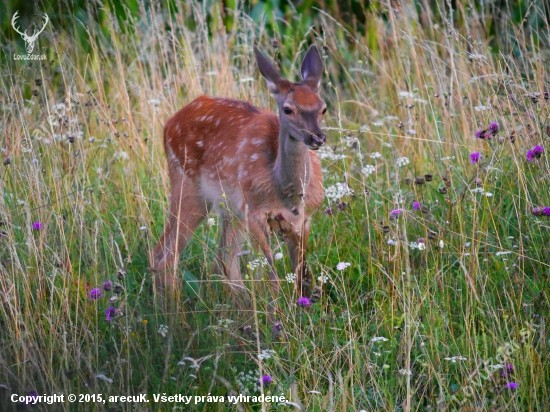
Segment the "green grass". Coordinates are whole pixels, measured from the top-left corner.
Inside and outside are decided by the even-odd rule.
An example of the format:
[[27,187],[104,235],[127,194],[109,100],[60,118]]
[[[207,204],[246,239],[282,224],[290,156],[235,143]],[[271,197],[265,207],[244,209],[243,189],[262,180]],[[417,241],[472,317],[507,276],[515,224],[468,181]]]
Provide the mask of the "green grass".
[[[368,9],[366,30],[354,32],[340,16],[317,11],[314,19],[297,16],[315,26],[290,25],[277,34],[260,16],[253,20],[242,10],[233,11],[230,31],[222,28],[217,4],[205,9],[190,1],[177,10],[141,8],[119,31],[108,7],[98,24],[91,17],[82,25],[67,18],[67,29],[49,25],[36,46],[48,56],[48,63],[15,61],[4,54],[0,79],[0,147],[6,160],[0,171],[0,402],[8,410],[17,408],[9,400],[12,393],[141,394],[226,395],[231,392],[258,394],[255,374],[269,374],[275,382],[264,392],[285,397],[308,411],[456,410],[462,401],[466,410],[546,411],[550,409],[550,374],[548,349],[550,218],[531,214],[534,207],[550,206],[549,175],[550,102],[543,94],[550,91],[548,27],[544,12],[534,6],[530,12],[545,24],[528,29],[503,15],[513,47],[510,54],[492,52],[484,26],[484,10],[471,10],[467,25],[426,24],[416,8],[391,8],[380,2]],[[281,240],[273,238],[273,250],[284,254],[276,264],[282,283],[280,318],[287,332],[282,339],[273,339],[266,311],[267,292],[259,270],[245,267],[257,254],[243,255],[243,268],[255,297],[253,310],[239,311],[212,266],[219,233],[218,224],[202,225],[180,260],[182,286],[177,292],[177,307],[166,310],[147,271],[148,257],[166,221],[169,185],[162,141],[162,127],[169,116],[201,93],[242,99],[264,108],[275,108],[253,59],[252,46],[258,43],[292,79],[309,43],[323,46],[326,68],[321,94],[329,107],[325,126],[330,149],[323,161],[325,189],[344,181],[355,193],[325,205],[314,216],[308,259],[315,278],[326,275],[322,299],[308,310],[297,307],[294,289],[285,279],[291,268]],[[228,404],[150,404],[64,404],[64,410],[205,410],[232,410]],[[108,280],[120,284],[121,293],[109,292],[96,302],[87,298],[90,290]],[[476,140],[475,132],[494,121],[500,124],[499,134],[489,141]],[[242,403],[240,410],[298,410],[290,405]],[[541,158],[529,163],[525,153],[537,144],[546,149]],[[514,374],[505,376],[489,365],[514,364]],[[113,304],[120,316],[107,323],[104,311]],[[74,41],[71,24],[87,37],[85,42]],[[424,251],[406,246],[420,238],[424,238]],[[434,181],[416,184],[415,178],[432,173]],[[471,165],[469,155],[478,150],[484,158]],[[197,371],[186,358],[203,359]],[[259,339],[238,328],[249,324]],[[258,359],[262,350],[274,351],[269,359]],[[519,383],[516,391],[503,387],[510,381]],[[391,210],[404,209],[397,219],[390,218]],[[408,157],[409,164],[397,166],[399,157]],[[255,377],[238,386],[250,370]],[[371,174],[361,172],[368,164],[375,167]],[[36,221],[43,222],[42,230],[32,230]],[[415,200],[426,208],[414,212]],[[339,262],[351,264],[343,270],[336,269]]]

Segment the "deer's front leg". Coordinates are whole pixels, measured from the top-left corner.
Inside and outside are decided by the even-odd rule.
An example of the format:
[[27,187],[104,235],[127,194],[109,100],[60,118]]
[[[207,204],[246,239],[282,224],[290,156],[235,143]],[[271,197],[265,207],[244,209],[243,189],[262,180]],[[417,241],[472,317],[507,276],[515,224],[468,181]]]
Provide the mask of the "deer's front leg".
[[268,315],[272,323],[276,323],[275,315],[280,288],[279,279],[274,266],[272,249],[271,249],[269,241],[269,227],[265,224],[259,224],[258,219],[250,218],[248,222],[249,228],[254,241],[258,247],[263,253],[269,265],[269,271],[268,275],[271,289],[271,299],[268,305]]
[[286,239],[293,271],[296,275],[296,281],[295,285],[297,294],[301,297],[303,296],[307,297],[311,296],[311,275],[308,268],[305,256],[306,252],[310,229],[309,222],[305,222],[300,233],[293,231],[288,233]]

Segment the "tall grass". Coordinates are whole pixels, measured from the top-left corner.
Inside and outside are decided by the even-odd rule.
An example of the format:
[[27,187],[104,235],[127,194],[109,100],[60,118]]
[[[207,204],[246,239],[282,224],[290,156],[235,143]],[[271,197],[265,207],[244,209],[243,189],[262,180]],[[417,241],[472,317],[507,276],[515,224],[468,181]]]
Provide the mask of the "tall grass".
[[[224,29],[220,5],[188,1],[172,9],[138,3],[140,13],[120,24],[109,7],[95,10],[85,21],[67,17],[67,30],[50,25],[39,39],[40,53],[48,54],[48,62],[24,62],[5,57],[0,78],[0,140],[5,164],[0,169],[0,297],[0,410],[20,407],[9,402],[12,393],[61,393],[225,395],[230,392],[283,394],[293,405],[242,403],[239,410],[357,411],[458,409],[460,402],[471,410],[544,411],[550,409],[548,340],[550,230],[549,217],[533,215],[533,207],[550,206],[548,144],[550,133],[548,22],[540,7],[529,9],[544,25],[528,29],[501,16],[512,32],[513,54],[492,53],[486,34],[484,10],[471,9],[463,25],[430,22],[431,14],[403,4],[374,3],[368,11],[364,34],[320,9],[310,27],[293,27],[291,18],[284,33],[266,36],[266,19],[252,19],[241,7],[234,8],[231,28]],[[167,218],[168,179],[162,141],[163,125],[167,118],[199,94],[239,98],[264,108],[276,108],[253,60],[252,45],[259,44],[290,78],[296,78],[299,61],[310,42],[323,47],[326,68],[321,95],[330,107],[325,126],[330,148],[323,152],[324,183],[328,194],[325,207],[314,216],[309,258],[316,284],[323,284],[323,298],[308,310],[297,307],[293,286],[284,279],[291,270],[286,251],[275,237],[272,247],[284,257],[275,263],[283,285],[279,306],[285,334],[274,338],[266,314],[266,295],[255,250],[242,257],[248,283],[256,292],[256,310],[238,311],[218,274],[211,272],[219,231],[216,219],[200,228],[179,262],[182,281],[176,309],[166,311],[154,288],[147,261]],[[131,405],[66,404],[51,410],[133,409]],[[475,139],[475,132],[496,121],[501,129],[491,140]],[[183,410],[231,410],[229,404],[177,405]],[[93,301],[88,292],[109,279],[115,286]],[[136,405],[135,410],[172,410],[173,404]],[[546,150],[531,163],[525,154],[537,144]],[[258,384],[259,375],[269,374],[275,383],[262,389]],[[87,42],[74,42],[73,32],[84,30]],[[113,305],[117,313],[109,323],[104,312]],[[347,189],[345,197],[334,195],[336,183]],[[483,158],[472,165],[469,154],[478,151]],[[515,390],[504,386],[512,382],[519,384]]]

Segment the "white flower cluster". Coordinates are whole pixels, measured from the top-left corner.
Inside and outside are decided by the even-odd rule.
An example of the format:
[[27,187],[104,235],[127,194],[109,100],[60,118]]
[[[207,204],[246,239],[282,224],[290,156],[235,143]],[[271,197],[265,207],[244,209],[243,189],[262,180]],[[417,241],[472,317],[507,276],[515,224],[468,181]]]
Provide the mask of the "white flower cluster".
[[230,319],[224,318],[220,319],[218,319],[218,326],[223,328],[228,329],[231,324],[235,322],[234,321]]
[[333,160],[339,160],[344,159],[347,157],[343,154],[335,154],[333,150],[328,145],[324,145],[319,148],[316,152],[320,159]]
[[349,148],[358,147],[358,146],[360,143],[358,138],[350,135],[351,136],[346,136],[343,140],[344,144]]
[[329,202],[334,203],[338,202],[345,196],[349,196],[354,194],[354,191],[345,183],[340,183],[340,182],[325,189],[325,194]]
[[491,197],[494,195],[490,192],[485,192],[485,190],[483,188],[479,187],[478,188],[472,189],[471,192],[474,193],[480,193],[486,196],[487,197]]
[[322,274],[316,279],[321,283],[328,283],[326,282],[330,281],[330,276],[327,274]]
[[402,167],[405,166],[410,163],[410,161],[408,157],[400,157],[396,160],[396,164],[398,167]]
[[261,256],[249,262],[247,266],[249,269],[254,270],[260,267],[267,265],[268,263],[267,259],[263,256]]
[[236,380],[237,384],[239,388],[239,393],[245,395],[250,395],[251,391],[255,393],[259,392],[260,388],[260,376],[258,370],[253,371],[251,370],[246,373],[242,371],[237,375]]
[[216,224],[216,220],[213,218],[208,218],[207,221],[207,225],[211,227],[215,225]]
[[362,174],[366,175],[364,176],[368,176],[371,174],[375,172],[375,166],[371,165],[365,165],[361,170]]
[[259,359],[263,360],[272,358],[276,353],[274,350],[266,349],[262,349],[259,355],[258,356]]
[[418,242],[420,243],[414,242],[409,242],[409,247],[412,249],[417,249],[422,251],[426,249],[426,246],[424,242]]
[[374,152],[369,155],[369,156],[374,159],[382,158],[382,154],[378,152]]
[[389,340],[390,339],[388,339],[384,337],[373,337],[371,340],[371,342],[385,342]]
[[452,362],[455,363],[460,360],[461,361],[466,361],[467,359],[467,358],[460,355],[457,356],[449,357],[444,358],[444,359]]
[[158,333],[164,338],[165,338],[168,332],[168,327],[165,325],[160,325],[159,330],[158,328]]
[[296,274],[292,273],[290,273],[285,276],[287,282],[291,283],[295,283],[297,277]]

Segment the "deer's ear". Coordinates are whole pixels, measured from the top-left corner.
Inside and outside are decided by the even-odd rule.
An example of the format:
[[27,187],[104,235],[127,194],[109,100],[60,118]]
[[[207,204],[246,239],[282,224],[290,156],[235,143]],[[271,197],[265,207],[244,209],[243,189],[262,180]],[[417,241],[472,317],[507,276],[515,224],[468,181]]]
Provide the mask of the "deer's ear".
[[302,63],[301,69],[301,73],[304,84],[310,87],[316,91],[318,91],[323,71],[323,64],[321,56],[316,46],[312,45],[309,49]]
[[268,85],[272,92],[276,94],[281,92],[290,88],[290,82],[280,75],[280,74],[264,55],[261,53],[257,47],[254,47],[254,51],[260,72],[267,82]]

